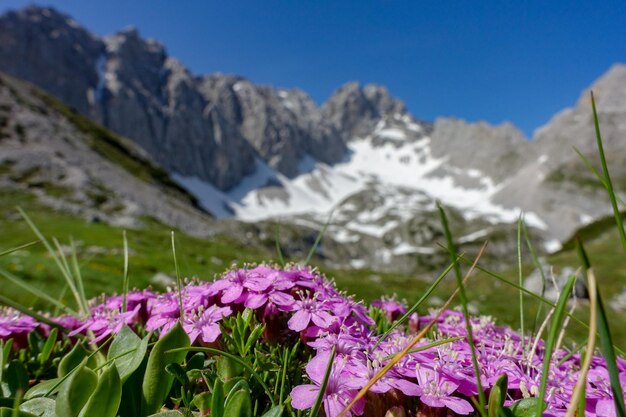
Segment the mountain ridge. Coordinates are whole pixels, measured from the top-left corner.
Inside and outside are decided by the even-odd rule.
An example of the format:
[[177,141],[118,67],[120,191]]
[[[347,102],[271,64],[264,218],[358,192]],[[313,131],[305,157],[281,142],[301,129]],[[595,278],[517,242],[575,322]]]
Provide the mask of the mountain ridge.
[[[423,253],[423,238],[408,237],[402,230],[431,217],[433,199],[438,199],[470,221],[480,219],[482,228],[514,223],[521,213],[551,251],[577,228],[609,212],[607,207],[597,205],[603,190],[593,183],[593,175],[584,173],[571,145],[577,145],[586,156],[595,155],[591,112],[583,96],[579,102],[555,116],[529,140],[510,122],[494,126],[484,122],[469,123],[458,118],[440,118],[428,123],[411,116],[403,102],[392,96],[382,85],[347,82],[319,106],[302,90],[256,85],[241,76],[218,74],[194,75],[156,40],[142,39],[136,29],[128,28],[103,38],[91,34],[66,15],[49,8],[31,7],[0,16],[0,69],[27,80],[52,93],[98,123],[134,141],[177,182],[195,195],[202,207],[219,217],[233,217],[251,222],[279,217],[321,228],[331,212],[347,214],[329,227],[330,236],[338,242],[370,241],[386,242],[379,262],[393,262],[393,254]],[[626,147],[620,139],[626,131],[622,116],[626,116],[626,66],[616,65],[595,83],[602,127],[606,132],[606,146],[618,178],[626,178],[621,162],[626,161]],[[482,236],[479,230],[464,230],[463,238]]]

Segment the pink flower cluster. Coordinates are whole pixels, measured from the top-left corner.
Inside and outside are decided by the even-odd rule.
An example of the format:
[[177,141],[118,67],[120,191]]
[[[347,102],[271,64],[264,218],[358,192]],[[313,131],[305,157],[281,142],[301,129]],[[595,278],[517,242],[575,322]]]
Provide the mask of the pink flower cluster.
[[[318,396],[333,347],[335,351],[328,383],[323,394],[323,407],[326,417],[336,417],[375,374],[412,340],[411,333],[433,320],[434,316],[412,317],[406,326],[398,328],[383,340],[374,330],[374,323],[365,306],[337,290],[333,283],[307,267],[290,266],[283,269],[262,265],[257,267],[229,271],[216,281],[187,284],[180,295],[175,291],[159,294],[148,291],[135,291],[127,294],[127,306],[124,311],[122,296],[111,296],[92,306],[90,316],[83,321],[68,316],[52,319],[72,329],[68,336],[90,333],[97,343],[118,332],[123,325],[144,326],[146,330],[164,334],[182,317],[183,327],[194,343],[207,344],[219,342],[221,319],[250,308],[266,326],[264,337],[267,343],[285,342],[299,337],[314,353],[304,370],[311,383],[296,386],[291,393],[291,405],[298,410],[310,409]],[[462,312],[445,311],[438,319],[430,338],[421,340],[414,348],[425,347],[437,340],[460,337],[452,341],[408,354],[371,388],[367,396],[359,400],[348,415],[379,414],[396,406],[429,414],[460,415],[477,414],[469,398],[478,395],[477,379],[474,372]],[[488,390],[502,374],[507,374],[509,383],[506,405],[538,395],[543,363],[543,342],[524,339],[510,328],[496,326],[488,316],[471,319],[481,374],[481,385]],[[561,349],[553,354],[546,398],[549,407],[543,415],[564,416],[579,374],[580,356]],[[601,357],[594,357],[587,379],[587,413],[591,416],[616,416],[606,365]],[[0,317],[0,339],[24,340],[27,333],[46,326],[11,310],[2,310]],[[406,312],[406,306],[394,299],[386,298],[371,304],[383,311],[389,320],[394,320]],[[618,365],[622,384],[626,386],[626,360],[619,358]]]

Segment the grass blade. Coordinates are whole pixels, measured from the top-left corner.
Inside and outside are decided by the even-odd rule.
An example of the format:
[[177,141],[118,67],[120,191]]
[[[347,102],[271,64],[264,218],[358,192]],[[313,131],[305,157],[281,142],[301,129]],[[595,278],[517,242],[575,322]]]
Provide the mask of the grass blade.
[[127,311],[127,296],[129,289],[129,277],[128,272],[129,260],[128,243],[125,229],[123,232],[123,241],[124,259],[123,282],[123,302],[122,311],[125,312]]
[[[413,347],[417,343],[431,330],[443,313],[448,308],[459,292],[458,286],[432,320],[407,344],[403,350],[399,352],[381,369],[375,374],[338,416],[339,417],[344,417],[356,403],[367,394],[368,390],[401,360]],[[463,279],[465,283],[472,274],[484,252],[488,242],[485,242],[481,248],[475,260]]]
[[486,400],[480,376],[481,374],[476,353],[476,348],[473,336],[472,325],[471,327],[467,298],[465,291],[459,263],[457,261],[458,254],[449,227],[447,217],[443,208],[439,202],[436,203],[439,211],[444,232],[446,238],[450,257],[455,266],[454,269],[457,282],[457,286],[459,290],[459,296],[463,311],[467,334],[468,343],[470,347],[472,362],[477,381],[477,387],[479,399],[479,413],[484,416],[486,407]]
[[31,317],[37,321],[48,325],[52,327],[57,328],[64,331],[68,329],[61,325],[38,313],[33,310],[23,306],[20,304],[0,294],[0,304],[10,307],[22,313]]
[[547,386],[549,371],[554,348],[561,329],[561,324],[566,313],[567,302],[572,292],[576,278],[576,275],[571,275],[563,289],[554,312],[547,340],[545,342],[542,375],[538,398],[536,416],[541,417],[545,406],[545,397]]
[[[567,412],[566,417],[574,417],[580,406],[580,402],[584,401],[585,391],[587,380],[587,374],[593,358],[593,353],[595,349],[596,334],[597,328],[596,324],[597,320],[597,293],[595,276],[592,269],[588,269],[587,272],[588,287],[589,291],[590,325],[585,357],[582,363],[577,383],[573,391],[570,403]],[[584,406],[581,408],[584,410]]]
[[175,268],[176,279],[177,283],[178,291],[180,317],[181,323],[184,319],[184,312],[182,296],[182,282],[180,276],[177,260],[175,242],[175,236],[174,231],[171,231],[171,243],[174,262]]
[[605,359],[607,368],[608,369],[613,396],[618,417],[626,417],[626,411],[623,397],[623,393],[619,378],[619,373],[616,362],[616,355],[614,349],[608,321],[600,294],[598,288],[596,288],[597,308],[598,325],[600,345],[600,350]]
[[277,221],[276,225],[275,234],[275,245],[278,258],[281,265],[284,266],[285,262],[280,243],[280,222]]
[[[84,315],[88,315],[88,310],[85,310],[81,303],[74,281],[66,261],[63,262],[52,246],[24,211],[19,207],[16,208],[38,238],[44,245],[58,267],[66,281],[76,300],[80,313]],[[63,256],[62,250],[59,255]]]
[[84,308],[85,306],[81,297],[77,286],[75,277],[73,276],[68,263],[62,247],[57,239],[53,237],[53,242],[57,248],[58,254],[57,255],[64,270],[69,283],[71,282],[70,288],[74,296],[76,302],[81,312],[85,312],[89,310]]
[[50,296],[46,293],[31,285],[7,271],[0,268],[0,274],[14,284],[37,297],[46,301],[59,308],[66,312],[75,316],[79,316],[80,314],[72,309],[66,306],[58,300]]
[[[489,270],[477,264],[476,268],[480,271],[485,273],[501,282],[511,286],[524,292],[524,293],[553,308],[555,308],[556,304],[537,294],[525,288],[521,287],[517,284],[508,280],[500,275]],[[577,323],[585,329],[589,330],[589,325],[578,318],[577,317],[566,312],[566,315],[572,320]],[[613,349],[621,355],[626,357],[626,353],[617,346],[613,345]],[[469,263],[470,261],[463,257],[460,259]]]
[[[458,336],[439,340],[429,344],[410,349],[407,353],[416,353],[424,351],[429,349],[435,347],[461,340],[465,337],[463,336]],[[394,355],[390,356],[386,357],[382,360],[388,360],[392,359]]]
[[253,378],[257,380],[266,393],[271,402],[272,406],[276,405],[274,396],[273,396],[271,391],[263,379],[254,369],[250,364],[245,361],[239,356],[228,353],[218,349],[206,347],[198,347],[192,346],[190,347],[178,348],[169,350],[165,353],[171,353],[184,351],[191,352],[203,352],[224,356],[238,363],[248,370]]
[[88,304],[84,289],[83,280],[78,261],[74,241],[73,239],[70,239],[71,247],[71,260],[74,273],[74,277],[77,285],[78,292],[80,296],[83,307],[88,312]]
[[325,371],[324,378],[321,385],[315,402],[309,414],[309,417],[317,417],[322,403],[332,369],[336,352],[336,345],[333,345],[328,363]]
[[[378,340],[374,346],[374,350],[381,343],[385,340],[388,335],[396,328],[406,322],[414,312],[416,312],[420,305],[425,301],[426,301],[439,284],[452,269],[455,263],[451,263],[428,288],[419,299],[404,315],[394,322],[391,326]],[[460,255],[456,260],[457,264],[462,255]]]
[[610,200],[623,248],[626,252],[626,232],[625,232],[621,214],[617,205],[617,201],[605,156],[600,130],[594,95],[591,91],[591,99],[597,144],[607,191],[609,195]]
[[330,213],[328,218],[323,227],[318,234],[315,241],[310,250],[305,261],[305,265],[308,265],[318,247],[320,242],[331,222],[334,211],[334,208]]
[[[521,213],[518,220],[517,235],[517,250],[518,272],[518,283],[520,287],[523,287],[523,281],[522,258],[522,246],[521,242],[522,236],[522,232],[523,216]],[[524,350],[524,336],[525,332],[524,323],[524,308],[523,291],[519,291],[519,300],[521,341],[521,349]]]
[[0,252],[0,257],[4,256],[17,251],[34,245],[41,242],[40,240],[36,240],[13,248]]
[[[532,259],[534,267],[539,271],[541,282],[541,297],[545,297],[546,285],[546,277],[543,269],[543,265],[540,264],[539,258],[531,241],[527,226],[523,220],[522,222],[522,226],[524,237]],[[537,311],[533,323],[532,333],[530,334],[535,334],[536,330],[536,327],[540,317],[543,305],[541,302],[538,306]],[[520,288],[524,287],[520,284]]]

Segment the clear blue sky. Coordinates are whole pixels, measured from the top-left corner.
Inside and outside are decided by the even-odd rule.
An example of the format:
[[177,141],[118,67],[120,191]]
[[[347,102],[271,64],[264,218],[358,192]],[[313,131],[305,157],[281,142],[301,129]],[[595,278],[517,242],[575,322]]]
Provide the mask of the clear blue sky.
[[[142,36],[156,38],[166,46],[169,54],[178,58],[195,73],[220,72],[238,74],[260,83],[289,88],[300,87],[321,103],[340,85],[350,80],[383,84],[396,96],[402,99],[417,118],[431,120],[438,116],[457,116],[471,121],[484,120],[494,123],[510,120],[528,135],[558,111],[574,103],[583,89],[616,62],[626,62],[626,3],[619,1],[484,1],[314,0],[275,1],[271,0],[110,0],[101,2],[77,0],[47,0],[49,4],[70,15],[97,35],[109,34],[128,25],[136,26]],[[21,7],[32,2],[17,0],[0,0],[0,11]]]

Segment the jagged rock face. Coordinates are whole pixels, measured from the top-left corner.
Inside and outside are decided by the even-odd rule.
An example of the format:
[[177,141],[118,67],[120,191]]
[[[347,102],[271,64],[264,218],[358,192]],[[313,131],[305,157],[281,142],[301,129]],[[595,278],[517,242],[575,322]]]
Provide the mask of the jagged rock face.
[[145,215],[192,235],[206,237],[215,231],[214,222],[210,216],[195,207],[192,196],[169,181],[166,173],[149,159],[143,150],[132,142],[116,136],[78,116],[31,85],[0,73],[0,168],[0,188],[15,188],[32,193],[41,202],[56,209],[75,214],[93,221],[105,222],[125,227],[138,227]]
[[[576,148],[599,168],[599,160],[589,90],[585,90],[581,96],[576,106],[558,113],[548,124],[537,130],[531,143],[536,157],[527,159],[524,166],[494,197],[494,201],[509,205],[514,204],[525,210],[533,210],[550,225],[552,236],[562,240],[569,238],[581,225],[610,213],[610,205],[605,189],[573,149]],[[626,136],[626,65],[615,65],[590,87],[595,93],[598,114],[606,157],[617,191],[626,192],[626,148],[623,143]]]
[[135,140],[169,170],[187,176],[196,176],[221,188],[226,189],[236,185],[242,177],[254,171],[254,152],[231,121],[220,112],[220,107],[206,100],[198,89],[198,82],[176,59],[168,58],[162,45],[152,40],[142,40],[135,30],[126,30],[106,39],[107,48],[104,90],[100,104],[103,124]]
[[[574,147],[584,154],[593,156],[597,154],[597,149],[589,89],[582,93],[575,107],[564,110],[553,117],[548,124],[537,130],[533,141],[539,153],[549,156],[548,164],[554,167],[579,161],[579,157],[573,152],[562,152],[567,148],[571,149]],[[626,65],[616,64],[589,88],[594,91],[603,142],[608,160],[616,163],[614,169],[622,170],[625,154],[624,139],[626,131]]]
[[69,17],[47,8],[28,7],[15,12],[9,12],[0,18],[0,66],[3,71],[42,87],[83,114],[90,114],[91,108],[88,92],[97,84],[96,61],[104,49],[104,43],[90,34]]
[[[257,156],[275,170],[289,177],[299,174],[299,162],[308,155],[327,164],[342,160],[346,150],[342,134],[325,122],[319,109],[306,94],[298,90],[288,91],[253,85],[244,79],[222,75],[194,77],[176,60],[168,57],[164,47],[154,40],[141,38],[135,29],[125,29],[113,35],[100,39],[90,34],[70,19],[52,9],[31,7],[20,12],[6,14],[1,19],[0,69],[36,84],[100,123],[140,144],[158,162],[170,171],[185,176],[195,176],[223,190],[231,188],[256,169],[254,160]],[[384,106],[390,107],[375,89],[367,92]]]
[[348,140],[353,137],[366,135],[371,132],[377,121],[386,114],[405,113],[406,109],[403,103],[391,97],[385,87],[374,85],[368,85],[363,88],[356,82],[351,82],[344,85],[334,92],[321,109],[322,117],[329,122],[332,127],[344,134],[344,139]]
[[299,90],[276,90],[268,87],[256,86],[243,78],[218,74],[203,77],[199,87],[200,92],[211,108],[220,112],[224,118],[224,123],[228,123],[235,130],[234,134],[240,135],[270,167],[289,177],[299,174],[298,163],[307,153],[319,160],[329,163],[338,162],[345,152],[345,144],[337,138],[336,133],[320,122],[320,117],[318,109],[309,97]]
[[433,156],[437,158],[447,158],[447,165],[463,170],[478,169],[498,182],[513,175],[530,159],[534,158],[535,152],[531,144],[518,129],[509,123],[505,123],[495,127],[483,122],[475,123],[470,123],[454,118],[438,118],[433,127],[431,147]]

